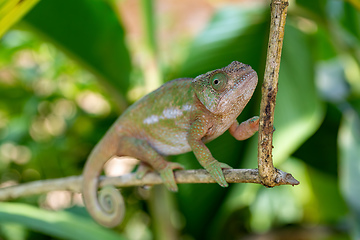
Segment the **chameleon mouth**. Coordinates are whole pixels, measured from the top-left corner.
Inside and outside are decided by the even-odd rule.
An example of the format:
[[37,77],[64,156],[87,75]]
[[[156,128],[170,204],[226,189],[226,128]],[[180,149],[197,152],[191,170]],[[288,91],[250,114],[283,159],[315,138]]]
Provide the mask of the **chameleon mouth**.
[[229,91],[229,93],[232,92],[236,92],[236,94],[240,96],[242,91],[253,89],[256,87],[258,81],[258,77],[256,71],[251,68],[249,68],[248,72],[243,74],[243,75],[234,85]]
[[250,79],[250,81],[254,78],[256,77],[257,79],[257,75],[256,71],[251,68],[250,68],[248,73],[245,74],[245,79],[246,77],[245,81],[249,81]]
[[249,79],[245,80],[247,82],[251,82],[255,81],[257,85],[258,80],[258,76],[255,70],[251,69],[252,70],[249,74]]
[[258,76],[255,70],[251,69],[251,70],[247,75],[246,79],[242,82],[240,83],[238,87],[239,93],[239,98],[241,95],[241,98],[248,101],[251,98],[254,91],[257,85],[258,81]]
[[241,80],[238,84],[240,85],[244,84],[244,85],[253,83],[257,84],[258,79],[258,75],[257,75],[256,71],[251,68],[250,68],[247,73],[245,73]]

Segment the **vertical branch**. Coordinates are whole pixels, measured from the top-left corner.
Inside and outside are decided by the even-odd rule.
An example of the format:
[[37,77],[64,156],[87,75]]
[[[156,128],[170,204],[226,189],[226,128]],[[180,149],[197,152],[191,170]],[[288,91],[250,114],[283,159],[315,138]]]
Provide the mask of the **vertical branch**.
[[275,186],[277,181],[277,169],[273,167],[272,152],[273,132],[274,112],[276,96],[278,89],[278,79],[280,64],[284,33],[284,28],[286,20],[288,0],[271,0],[271,19],[269,39],[264,80],[262,87],[262,97],[260,109],[260,120],[258,144],[258,168],[262,184],[269,187]]

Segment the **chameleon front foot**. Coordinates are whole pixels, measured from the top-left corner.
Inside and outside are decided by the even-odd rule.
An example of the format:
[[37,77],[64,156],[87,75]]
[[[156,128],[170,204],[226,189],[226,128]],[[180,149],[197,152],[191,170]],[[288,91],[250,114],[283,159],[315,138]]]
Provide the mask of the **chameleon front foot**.
[[180,164],[178,163],[168,162],[165,168],[158,170],[159,174],[163,181],[165,186],[171,191],[176,192],[178,191],[178,188],[175,179],[173,171],[173,170],[177,169],[182,170],[185,168]]
[[206,167],[205,165],[205,169],[209,172],[213,179],[215,179],[218,184],[223,187],[228,187],[228,184],[225,179],[222,169],[232,169],[232,167],[225,163],[219,162],[215,160],[209,164]]

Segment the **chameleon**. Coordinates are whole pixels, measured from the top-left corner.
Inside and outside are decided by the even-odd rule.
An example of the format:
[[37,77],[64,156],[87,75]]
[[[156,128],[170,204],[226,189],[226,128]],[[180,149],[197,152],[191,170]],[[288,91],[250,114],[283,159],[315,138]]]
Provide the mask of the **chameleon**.
[[111,158],[115,156],[130,156],[142,161],[135,176],[141,179],[149,169],[158,172],[165,186],[172,191],[178,190],[173,171],[177,169],[185,169],[180,163],[166,161],[166,156],[180,154],[192,151],[201,166],[205,168],[221,187],[228,187],[222,169],[232,168],[225,163],[220,162],[215,159],[205,144],[221,135],[227,130],[238,140],[244,140],[250,137],[258,130],[259,118],[253,117],[239,124],[237,118],[251,98],[258,82],[258,75],[250,66],[234,60],[228,66],[205,73],[194,78],[182,78],[169,81],[156,90],[145,96],[126,109],[105,134],[91,152],[84,167],[82,190],[85,206],[92,217],[99,223],[107,227],[114,227],[120,223],[124,214],[124,209],[120,206],[123,200],[118,190],[111,186],[104,187],[98,194],[99,178],[104,164]]

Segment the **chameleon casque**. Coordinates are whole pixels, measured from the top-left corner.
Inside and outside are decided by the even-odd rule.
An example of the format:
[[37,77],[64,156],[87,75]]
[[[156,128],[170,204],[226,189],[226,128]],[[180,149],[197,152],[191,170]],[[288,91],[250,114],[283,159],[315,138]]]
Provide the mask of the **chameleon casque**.
[[137,173],[137,177],[142,178],[149,167],[159,173],[166,187],[173,192],[178,190],[173,172],[174,169],[184,169],[180,164],[166,161],[166,156],[193,151],[198,161],[223,188],[228,186],[221,169],[232,167],[224,163],[218,162],[213,156],[205,144],[221,135],[228,129],[237,140],[243,140],[249,138],[258,130],[259,118],[254,117],[240,124],[236,120],[252,96],[258,81],[257,73],[248,65],[235,61],[226,67],[208,72],[193,79],[187,78],[176,79],[167,83],[130,106],[116,121],[92,151],[85,165],[83,175],[83,196],[86,208],[94,219],[101,224],[108,227],[114,227],[122,221],[123,211],[120,205],[123,201],[119,192],[112,186],[108,186],[102,189],[98,196],[98,181],[104,165],[112,156],[130,156],[141,160],[141,164]]

